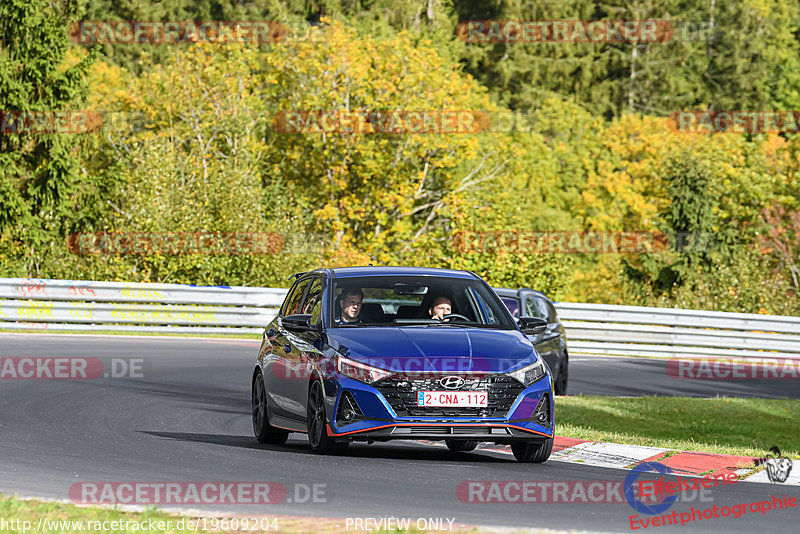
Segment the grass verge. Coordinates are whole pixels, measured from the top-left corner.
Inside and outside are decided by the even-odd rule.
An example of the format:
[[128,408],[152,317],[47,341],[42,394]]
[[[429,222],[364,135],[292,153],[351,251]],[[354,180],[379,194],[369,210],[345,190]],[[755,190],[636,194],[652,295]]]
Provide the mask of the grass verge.
[[[74,505],[55,502],[44,502],[33,500],[24,500],[12,497],[0,496],[0,529],[4,532],[26,534],[32,531],[51,533],[66,532],[82,533],[109,532],[134,532],[132,525],[123,523],[135,521],[138,523],[136,531],[143,533],[161,533],[171,530],[175,534],[195,532],[187,528],[179,528],[178,523],[182,518],[152,509],[139,513],[92,507],[78,507]],[[151,528],[150,523],[152,519],[155,528]],[[7,524],[1,524],[2,519]],[[30,522],[26,525],[22,522]],[[116,520],[116,525],[112,524]]]
[[[238,516],[221,517],[205,517],[174,515],[150,507],[143,512],[124,511],[101,507],[81,506],[57,502],[45,502],[0,495],[0,530],[4,533],[28,534],[35,532],[48,534],[71,533],[104,534],[134,532],[138,534],[181,534],[209,532],[277,532],[293,534],[341,532],[345,530],[345,519],[275,516],[256,514]],[[406,530],[377,530],[373,532],[422,532],[414,528]],[[463,533],[477,531],[455,528],[454,532]]]
[[622,398],[599,396],[576,396],[558,398],[555,404],[556,435],[589,440],[735,455],[763,457],[772,446],[778,446],[787,457],[797,458],[800,450],[800,400],[790,399],[717,398],[657,397]]

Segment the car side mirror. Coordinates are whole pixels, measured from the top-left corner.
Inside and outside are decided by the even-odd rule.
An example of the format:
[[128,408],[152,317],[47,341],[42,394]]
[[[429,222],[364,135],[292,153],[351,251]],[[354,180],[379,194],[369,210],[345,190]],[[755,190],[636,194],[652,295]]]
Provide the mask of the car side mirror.
[[547,329],[548,323],[543,319],[535,317],[519,317],[518,323],[523,333],[527,335],[537,335],[543,333]]
[[293,314],[283,317],[282,324],[287,330],[294,331],[309,331],[314,330],[317,328],[311,325],[311,320],[312,316],[309,314]]

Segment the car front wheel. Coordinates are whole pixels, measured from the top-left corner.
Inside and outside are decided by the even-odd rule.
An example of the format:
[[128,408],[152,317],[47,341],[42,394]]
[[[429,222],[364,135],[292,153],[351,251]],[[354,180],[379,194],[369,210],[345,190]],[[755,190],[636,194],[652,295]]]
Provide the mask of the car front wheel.
[[307,427],[308,437],[311,448],[315,453],[322,454],[340,454],[348,448],[349,442],[337,442],[327,434],[327,419],[325,413],[325,405],[322,384],[318,381],[314,381],[311,386],[307,405]]
[[549,438],[542,441],[523,441],[513,442],[511,445],[512,452],[517,460],[522,463],[544,463],[551,455],[554,439]]

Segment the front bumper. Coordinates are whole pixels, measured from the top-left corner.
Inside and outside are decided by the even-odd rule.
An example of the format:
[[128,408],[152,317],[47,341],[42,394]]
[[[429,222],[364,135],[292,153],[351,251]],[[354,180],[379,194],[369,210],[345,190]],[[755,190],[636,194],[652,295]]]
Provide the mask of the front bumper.
[[468,383],[467,387],[473,390],[483,388],[490,392],[488,406],[484,408],[466,408],[426,409],[416,406],[415,401],[417,388],[430,387],[431,384],[421,383],[399,392],[385,383],[370,385],[339,375],[338,380],[328,382],[326,393],[331,408],[328,435],[346,441],[386,441],[396,439],[411,439],[440,440],[453,439],[508,443],[523,440],[541,440],[553,437],[553,394],[550,388],[550,381],[547,376],[526,388],[504,375],[489,375],[480,382]]

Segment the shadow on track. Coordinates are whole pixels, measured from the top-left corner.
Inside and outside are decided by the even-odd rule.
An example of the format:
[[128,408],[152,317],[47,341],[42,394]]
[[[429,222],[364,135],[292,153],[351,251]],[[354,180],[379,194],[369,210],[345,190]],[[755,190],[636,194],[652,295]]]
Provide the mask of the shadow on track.
[[[506,459],[490,455],[470,453],[456,453],[449,450],[415,445],[408,445],[388,444],[384,443],[367,445],[358,443],[351,445],[345,453],[335,458],[362,458],[408,460],[416,460],[440,462],[445,461],[455,461],[485,463],[517,463],[512,459]],[[305,441],[290,441],[283,445],[260,444],[254,437],[248,436],[148,431],[137,431],[140,433],[152,436],[181,441],[205,443],[238,448],[282,452],[289,452],[307,455],[314,455]]]

